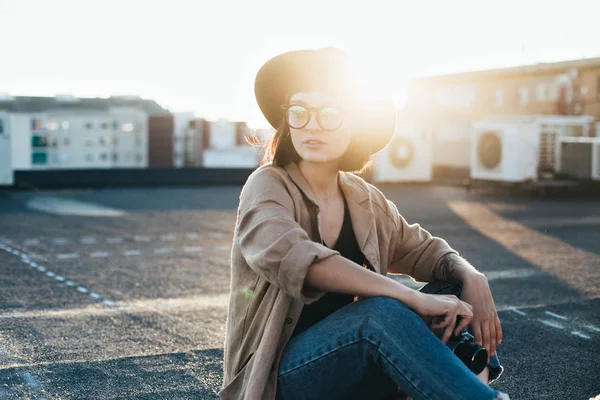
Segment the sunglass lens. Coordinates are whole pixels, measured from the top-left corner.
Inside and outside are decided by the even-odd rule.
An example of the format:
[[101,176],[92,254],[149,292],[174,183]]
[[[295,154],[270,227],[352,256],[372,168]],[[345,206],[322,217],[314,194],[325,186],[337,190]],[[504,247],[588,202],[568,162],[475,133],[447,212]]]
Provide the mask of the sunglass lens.
[[343,118],[341,112],[336,109],[331,107],[327,107],[322,109],[319,114],[319,122],[322,128],[329,130],[334,130],[340,127]]
[[293,128],[301,128],[306,125],[309,117],[309,113],[305,108],[301,106],[296,105],[290,107],[287,112],[288,124]]

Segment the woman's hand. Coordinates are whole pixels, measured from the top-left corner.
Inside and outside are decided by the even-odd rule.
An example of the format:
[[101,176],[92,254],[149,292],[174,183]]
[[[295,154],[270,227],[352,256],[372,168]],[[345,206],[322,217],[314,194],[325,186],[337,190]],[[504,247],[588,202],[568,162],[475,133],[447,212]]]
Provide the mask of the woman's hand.
[[501,343],[502,339],[502,331],[496,308],[491,293],[487,279],[483,274],[475,273],[463,279],[462,284],[463,285],[461,299],[472,306],[473,316],[471,322],[471,326],[475,342],[485,347],[490,357],[495,354],[496,345]]
[[[418,292],[416,292],[415,301],[408,305],[429,324],[432,330],[444,330],[441,340],[445,344],[453,335],[456,336],[468,325],[472,318],[473,314],[471,305],[461,300],[457,297],[453,295],[435,295]],[[456,326],[457,316],[461,317],[460,323]]]

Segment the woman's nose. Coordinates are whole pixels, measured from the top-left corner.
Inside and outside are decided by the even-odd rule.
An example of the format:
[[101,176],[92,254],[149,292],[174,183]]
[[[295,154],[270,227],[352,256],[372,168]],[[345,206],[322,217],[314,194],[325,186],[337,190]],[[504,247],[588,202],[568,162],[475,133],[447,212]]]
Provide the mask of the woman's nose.
[[314,113],[310,113],[309,115],[309,119],[308,123],[305,127],[305,129],[313,131],[317,131],[321,129],[319,125],[315,114]]

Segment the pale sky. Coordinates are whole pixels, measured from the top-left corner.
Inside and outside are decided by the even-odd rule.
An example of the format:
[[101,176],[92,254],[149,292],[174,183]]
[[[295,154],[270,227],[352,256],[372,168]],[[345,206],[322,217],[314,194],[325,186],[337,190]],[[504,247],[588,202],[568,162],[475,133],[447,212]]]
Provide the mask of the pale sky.
[[70,94],[81,97],[106,97],[112,95],[135,95],[154,100],[172,111],[192,111],[199,117],[244,120],[254,127],[267,125],[254,100],[253,82],[256,72],[267,59],[279,53],[300,48],[336,46],[365,61],[367,68],[378,70],[377,77],[386,80],[401,104],[408,77],[580,58],[600,56],[600,0],[509,0],[369,1],[281,0],[228,1],[210,0],[0,0],[0,92],[15,95],[50,96],[57,94]]

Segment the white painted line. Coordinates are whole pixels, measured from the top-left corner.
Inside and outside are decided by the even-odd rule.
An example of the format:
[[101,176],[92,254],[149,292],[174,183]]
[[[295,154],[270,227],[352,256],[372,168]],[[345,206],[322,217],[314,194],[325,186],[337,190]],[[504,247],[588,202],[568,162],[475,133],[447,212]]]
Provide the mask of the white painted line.
[[122,216],[126,214],[125,212],[115,209],[95,204],[72,200],[60,197],[44,196],[36,196],[27,202],[27,206],[35,210],[53,214],[64,215],[93,216],[91,217],[107,217]]
[[107,299],[103,300],[103,303],[107,305],[114,305],[115,303],[113,301],[109,300],[105,300]]
[[121,243],[123,242],[123,238],[121,237],[111,237],[113,238],[108,238],[107,241],[109,243]]
[[196,246],[198,247],[184,247],[184,251],[187,252],[200,252],[202,251],[202,247]]
[[95,299],[100,299],[101,296],[98,294],[94,292],[90,293],[90,296]]
[[565,328],[561,325],[557,323],[550,321],[545,320],[541,320],[542,323],[548,326],[549,326],[560,329],[564,329]]
[[80,242],[83,244],[91,244],[96,243],[96,239],[92,237],[82,237]]
[[85,287],[79,286],[75,289],[78,291],[82,293],[87,293],[88,291]]
[[176,236],[172,234],[167,234],[169,235],[161,235],[160,238],[161,240],[166,241],[172,241],[176,240]]
[[138,242],[149,242],[150,240],[151,239],[147,236],[134,236],[134,240]]
[[31,245],[38,245],[40,244],[40,240],[38,239],[26,239],[23,243],[28,246]]
[[527,315],[526,313],[522,311],[515,308],[509,308],[509,310],[523,316]]
[[57,238],[52,241],[52,243],[58,245],[65,245],[70,243],[70,240],[67,238]]
[[549,311],[545,311],[545,314],[549,315],[556,318],[564,320],[568,320],[568,318],[564,316],[553,313]]
[[572,331],[571,334],[578,336],[585,339],[591,339],[591,337],[590,336],[578,331]]
[[197,239],[201,236],[199,234],[195,233],[187,233],[186,236],[188,239]]
[[69,280],[68,280],[64,283],[68,286],[73,287],[75,286],[75,283]]
[[37,267],[38,265],[37,263],[33,262],[29,262],[29,265],[32,267]]
[[172,249],[170,248],[156,248],[158,249],[154,249],[154,253],[157,254],[166,254],[172,252]]
[[141,251],[139,250],[128,250],[123,252],[123,255],[128,256],[136,256],[141,254]]
[[45,273],[47,274],[46,275],[50,277],[55,277],[56,274],[50,271],[49,271]]
[[586,327],[585,328],[596,332],[600,332],[600,328],[598,328],[592,325],[586,324],[582,326]]
[[56,275],[58,276],[55,276],[55,280],[60,281],[58,282],[62,282],[66,279],[64,277],[60,276]]
[[111,253],[109,252],[93,252],[89,255],[93,258],[103,257],[107,257],[111,255]]
[[67,259],[72,259],[77,258],[80,256],[76,253],[69,253],[65,254],[59,254],[58,253],[57,258],[62,260]]
[[529,277],[535,275],[540,272],[535,270],[529,269],[517,269],[515,270],[493,271],[483,272],[488,280],[507,279],[524,278]]
[[39,266],[37,267],[38,271],[42,272],[46,272],[46,268],[42,266]]

